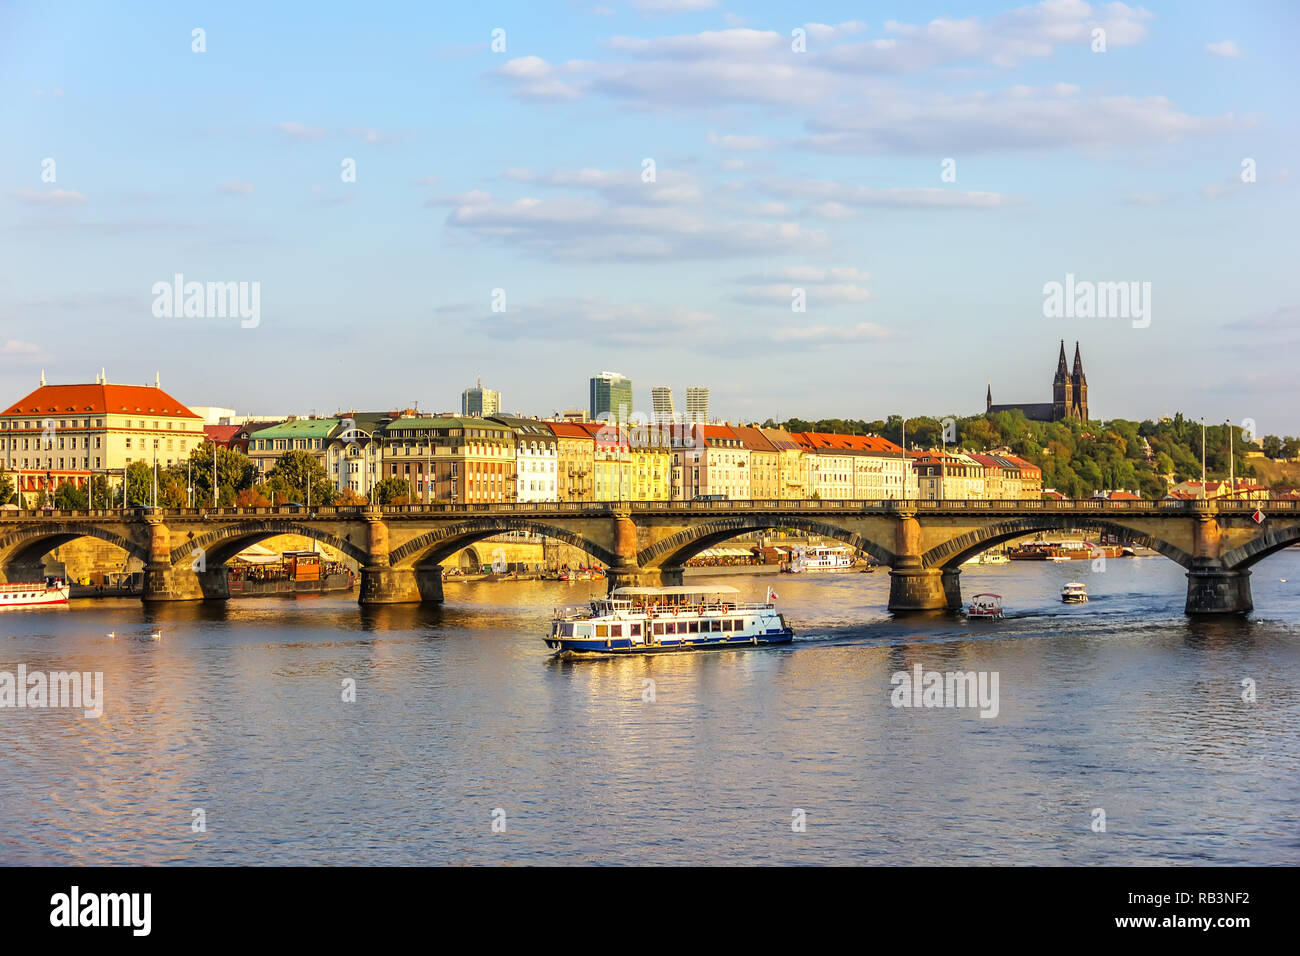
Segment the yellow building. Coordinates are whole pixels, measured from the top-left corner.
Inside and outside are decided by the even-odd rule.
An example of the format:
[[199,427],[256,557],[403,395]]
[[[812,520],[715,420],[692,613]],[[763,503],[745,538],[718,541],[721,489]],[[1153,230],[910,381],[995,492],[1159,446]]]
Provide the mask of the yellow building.
[[595,439],[579,422],[543,422],[555,434],[557,441],[557,492],[559,501],[588,502],[594,499]]
[[41,386],[0,413],[0,464],[14,475],[27,503],[43,488],[51,494],[64,482],[85,488],[94,474],[108,475],[111,485],[119,485],[125,467],[136,461],[163,468],[183,462],[205,439],[202,419],[158,387],[110,384],[100,375],[93,384],[46,385],[42,375]]

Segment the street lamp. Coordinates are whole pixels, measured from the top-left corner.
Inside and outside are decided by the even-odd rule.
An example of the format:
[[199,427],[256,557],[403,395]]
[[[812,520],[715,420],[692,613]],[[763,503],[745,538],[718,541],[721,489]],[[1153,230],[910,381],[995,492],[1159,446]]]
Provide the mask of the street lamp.
[[157,508],[157,457],[159,445],[159,439],[153,439],[153,464],[152,487],[152,496],[151,507]]
[[1229,489],[1228,493],[1230,497],[1235,497],[1235,444],[1232,424],[1230,420],[1224,420],[1228,428],[1229,440],[1229,458],[1230,474]]

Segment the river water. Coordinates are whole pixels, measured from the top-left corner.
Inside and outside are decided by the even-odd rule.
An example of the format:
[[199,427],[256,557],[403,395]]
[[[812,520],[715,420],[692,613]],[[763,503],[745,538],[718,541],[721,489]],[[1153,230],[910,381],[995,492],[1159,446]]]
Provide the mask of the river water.
[[[1300,863],[1300,552],[1290,549],[1255,566],[1255,612],[1245,618],[1187,620],[1182,569],[1162,558],[1113,559],[1095,573],[1088,562],[967,567],[962,593],[1002,593],[1009,618],[997,623],[946,617],[893,619],[885,610],[888,573],[716,578],[760,600],[770,583],[798,637],[789,647],[573,662],[553,660],[542,642],[552,607],[603,591],[603,583],[510,582],[447,583],[445,606],[360,609],[349,596],[234,600],[224,606],[174,605],[152,611],[127,598],[0,616],[0,669],[103,671],[106,702],[98,720],[65,710],[0,709],[0,863],[228,864],[609,863]],[[928,671],[975,671],[998,675],[998,714],[986,719],[976,709],[891,707],[891,675],[919,666]],[[1062,582],[1085,581],[1093,600],[1077,607],[1059,603]],[[356,702],[344,702],[343,681],[355,680]],[[1254,681],[1255,701],[1243,701],[1243,681]]]

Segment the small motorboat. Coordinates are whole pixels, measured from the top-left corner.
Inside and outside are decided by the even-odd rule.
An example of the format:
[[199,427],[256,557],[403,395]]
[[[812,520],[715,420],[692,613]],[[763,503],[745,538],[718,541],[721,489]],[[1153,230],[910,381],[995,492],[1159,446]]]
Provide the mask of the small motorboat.
[[1072,582],[1064,585],[1061,591],[1061,595],[1063,603],[1087,603],[1089,599],[1087,593],[1086,584],[1079,582]]
[[966,612],[968,618],[993,619],[1002,619],[1004,615],[1001,595],[990,593],[982,593],[973,596]]

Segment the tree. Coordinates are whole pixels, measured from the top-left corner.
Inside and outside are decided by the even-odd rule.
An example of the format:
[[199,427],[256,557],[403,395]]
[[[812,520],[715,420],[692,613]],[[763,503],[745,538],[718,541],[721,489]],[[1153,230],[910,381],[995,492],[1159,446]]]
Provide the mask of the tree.
[[[241,450],[218,446],[216,450],[217,464],[218,505],[224,507],[234,504],[238,493],[253,486],[255,475],[255,466]],[[193,450],[189,457],[190,474],[193,482],[195,507],[203,507],[212,505],[212,482],[213,442],[204,442]]]
[[8,472],[0,468],[0,504],[7,504],[15,499],[15,484]]
[[303,450],[291,450],[282,455],[268,475],[267,484],[279,479],[273,487],[285,495],[287,500],[324,505],[332,503],[336,492],[324,468],[314,456]]
[[257,488],[246,488],[241,490],[235,495],[234,502],[235,506],[242,508],[259,507],[269,507],[273,503]]
[[345,488],[335,499],[333,503],[336,506],[361,506],[367,504],[367,499],[359,494],[351,488]]
[[408,479],[392,476],[376,483],[371,490],[371,501],[379,505],[397,504],[397,499],[409,499],[412,493]]
[[54,497],[54,508],[61,510],[83,510],[87,508],[88,498],[87,491],[70,482],[65,480],[58,485]]
[[153,471],[150,465],[142,461],[136,461],[127,466],[125,476],[127,491],[127,501],[129,506],[136,507],[148,506],[152,504]]

